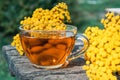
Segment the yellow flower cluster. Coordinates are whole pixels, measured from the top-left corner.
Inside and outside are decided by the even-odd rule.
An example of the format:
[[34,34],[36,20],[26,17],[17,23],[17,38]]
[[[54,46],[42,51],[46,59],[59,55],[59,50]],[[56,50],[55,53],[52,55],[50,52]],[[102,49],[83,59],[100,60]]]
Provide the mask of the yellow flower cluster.
[[13,46],[15,46],[20,55],[23,55],[24,52],[21,44],[19,34],[15,34],[17,35],[13,37],[13,42],[10,44]]
[[85,35],[89,38],[90,44],[90,45],[86,53],[85,52],[86,65],[83,66],[83,67],[86,71],[86,73],[90,80],[117,80],[116,73],[116,72],[120,72],[120,15],[114,15],[114,13],[113,12],[109,12],[105,15],[106,17],[101,20],[101,23],[104,25],[104,29],[100,29],[96,26],[97,27],[88,27],[85,31]]
[[[45,10],[41,8],[36,9],[33,13],[32,16],[33,17],[24,17],[24,21],[23,19],[20,23],[21,24],[23,29],[28,30],[65,30],[66,28],[65,22],[69,22],[67,23],[71,22],[70,14],[68,10],[67,4],[63,2],[59,3],[54,7],[50,10],[46,9]],[[15,46],[18,51],[20,55],[21,55],[25,54],[23,52],[23,48],[22,48],[19,36],[19,35],[18,33],[15,37],[14,35],[13,42],[10,44],[13,46]],[[36,34],[31,34],[32,37],[32,35],[36,36]]]
[[25,16],[24,21],[23,19],[20,23],[25,26],[22,28],[29,30],[64,30],[67,28],[65,27],[67,26],[63,25],[65,21],[67,22],[71,22],[70,15],[68,11],[68,7],[67,7],[66,3],[62,3],[64,2],[60,3],[54,7],[50,10],[46,9],[45,10],[41,8],[36,9],[33,13],[32,17],[30,18],[31,17],[26,18]]

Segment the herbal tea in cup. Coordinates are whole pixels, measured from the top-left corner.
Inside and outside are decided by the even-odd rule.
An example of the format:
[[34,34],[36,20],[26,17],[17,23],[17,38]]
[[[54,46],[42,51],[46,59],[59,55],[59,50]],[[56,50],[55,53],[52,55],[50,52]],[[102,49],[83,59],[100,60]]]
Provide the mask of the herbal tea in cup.
[[21,32],[20,33],[20,37],[22,46],[25,53],[28,58],[33,65],[38,68],[58,68],[62,66],[66,61],[71,60],[76,58],[82,53],[84,53],[88,47],[89,43],[88,39],[84,35],[80,34],[79,39],[81,39],[83,41],[84,45],[82,49],[77,52],[72,56],[71,57],[71,53],[74,47],[76,41],[77,27],[70,25],[66,25],[66,30],[26,30],[22,28],[22,25],[20,28]]

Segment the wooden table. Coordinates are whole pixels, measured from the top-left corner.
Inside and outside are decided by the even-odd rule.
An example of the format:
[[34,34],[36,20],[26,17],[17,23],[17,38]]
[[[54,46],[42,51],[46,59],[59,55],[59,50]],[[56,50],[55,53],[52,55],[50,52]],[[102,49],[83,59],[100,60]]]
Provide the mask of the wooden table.
[[85,61],[82,57],[70,62],[70,64],[65,68],[56,69],[50,70],[42,69],[38,69],[32,66],[28,59],[27,60],[26,56],[20,56],[18,52],[17,52],[15,48],[9,45],[6,45],[5,47],[4,45],[2,49],[5,60],[6,58],[7,65],[8,63],[10,73],[14,76],[15,76],[16,80],[88,80],[87,76],[86,76],[85,72],[82,68],[82,67],[85,63]]
[[120,14],[120,8],[106,8],[105,11],[108,12],[113,12],[117,14]]

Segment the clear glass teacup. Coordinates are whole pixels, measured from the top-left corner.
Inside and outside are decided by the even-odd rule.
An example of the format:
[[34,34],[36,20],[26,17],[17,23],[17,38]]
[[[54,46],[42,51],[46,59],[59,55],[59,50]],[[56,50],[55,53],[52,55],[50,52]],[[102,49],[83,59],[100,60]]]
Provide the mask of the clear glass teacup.
[[[66,30],[27,30],[23,29],[23,26],[20,26],[20,38],[23,49],[26,55],[30,61],[35,67],[40,68],[57,68],[61,67],[66,63],[64,62],[69,61],[77,58],[81,56],[80,55],[86,51],[89,45],[89,41],[88,41],[87,37],[82,34],[80,34],[77,36],[77,40],[78,39],[83,42],[83,45],[81,49],[76,51],[77,52],[72,52],[73,49],[76,42],[77,27],[71,25],[67,25],[66,24],[67,28]],[[78,41],[77,43],[79,43]]]

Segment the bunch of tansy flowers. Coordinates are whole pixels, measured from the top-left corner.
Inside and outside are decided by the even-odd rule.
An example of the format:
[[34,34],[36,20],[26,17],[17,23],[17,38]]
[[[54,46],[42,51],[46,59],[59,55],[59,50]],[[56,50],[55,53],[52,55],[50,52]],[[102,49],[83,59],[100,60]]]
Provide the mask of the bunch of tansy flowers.
[[[24,17],[24,20],[20,21],[21,26],[22,25],[24,30],[65,30],[66,28],[65,22],[71,23],[69,22],[71,22],[70,13],[69,13],[67,4],[63,2],[59,3],[54,7],[50,10],[46,9],[38,8],[33,12],[32,17]],[[13,37],[13,42],[10,44],[13,46],[15,46],[20,55],[23,55],[24,53],[23,48],[22,48],[19,36],[19,34],[15,34],[17,35]]]
[[120,69],[120,15],[116,14],[116,15],[112,12],[108,12],[107,14],[106,12],[105,18],[101,19],[101,23],[103,24],[104,28],[105,29],[99,29],[98,26],[90,27],[88,27],[85,31],[85,35],[89,38],[90,44],[90,45],[86,53],[85,52],[86,65],[83,66],[83,67],[86,71],[86,73],[90,80],[117,80],[116,73],[118,73],[119,75]]

